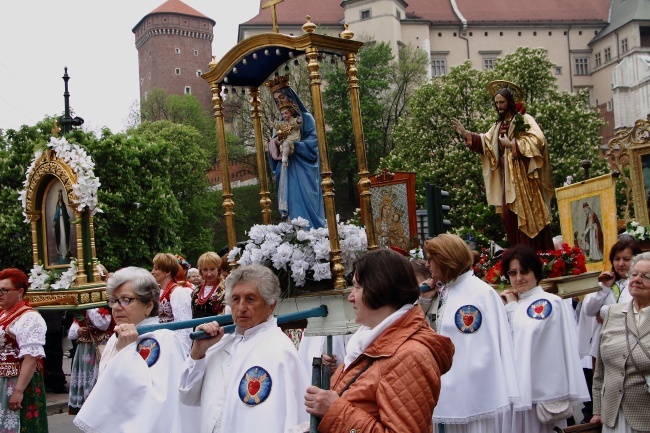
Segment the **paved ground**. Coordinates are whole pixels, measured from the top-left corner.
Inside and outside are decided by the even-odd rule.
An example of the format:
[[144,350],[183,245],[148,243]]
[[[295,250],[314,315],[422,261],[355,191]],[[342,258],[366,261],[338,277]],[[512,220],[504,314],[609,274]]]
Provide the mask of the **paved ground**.
[[[47,403],[48,415],[63,413],[67,413],[68,407],[68,394],[61,394],[48,393],[46,396]],[[73,360],[64,355],[63,362],[63,370],[66,376],[66,380],[69,382],[71,367],[71,361]],[[69,349],[64,345],[66,351]]]

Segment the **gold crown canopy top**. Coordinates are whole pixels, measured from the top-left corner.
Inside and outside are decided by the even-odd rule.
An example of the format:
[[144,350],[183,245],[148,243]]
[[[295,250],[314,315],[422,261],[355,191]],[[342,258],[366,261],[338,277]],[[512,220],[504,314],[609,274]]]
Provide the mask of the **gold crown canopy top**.
[[279,76],[267,81],[264,85],[270,88],[271,92],[274,92],[280,89],[284,88],[289,87],[289,74],[283,76]]
[[488,83],[488,90],[491,96],[494,97],[497,91],[503,88],[506,88],[510,90],[516,103],[522,102],[524,98],[524,93],[522,89],[517,85],[511,82],[503,80],[496,80]]

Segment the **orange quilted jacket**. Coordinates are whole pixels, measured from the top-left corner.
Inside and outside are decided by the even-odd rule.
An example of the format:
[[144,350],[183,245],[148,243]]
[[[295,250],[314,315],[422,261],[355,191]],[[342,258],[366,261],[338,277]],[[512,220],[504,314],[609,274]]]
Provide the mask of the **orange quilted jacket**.
[[412,433],[432,431],[432,416],[440,391],[440,376],[451,368],[454,346],[449,338],[437,334],[428,326],[420,306],[415,306],[383,332],[345,372],[339,366],[331,380],[331,388],[339,393],[373,358],[375,362],[332,404],[320,422],[318,430],[322,433],[377,433],[381,432]]

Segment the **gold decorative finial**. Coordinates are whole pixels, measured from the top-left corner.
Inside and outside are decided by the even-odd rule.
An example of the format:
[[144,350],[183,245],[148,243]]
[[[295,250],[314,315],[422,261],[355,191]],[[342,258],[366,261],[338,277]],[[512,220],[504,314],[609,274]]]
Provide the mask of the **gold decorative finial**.
[[51,131],[54,137],[58,138],[58,135],[61,130],[61,129],[58,125],[58,123],[56,119],[54,121],[54,125]]
[[264,85],[270,88],[272,93],[282,88],[289,87],[289,74],[285,75],[276,77],[264,83]]
[[212,59],[211,62],[207,65],[211,68],[209,69],[214,69],[217,65],[218,63],[215,55],[212,55]]
[[303,23],[302,30],[306,33],[313,33],[317,27],[316,25],[310,22],[311,17],[308,14],[306,17],[307,22],[304,25]]
[[354,36],[354,33],[353,32],[349,30],[349,26],[346,22],[344,25],[344,29],[345,28],[343,32],[341,32],[340,37],[344,39],[349,40]]
[[285,0],[270,0],[260,6],[262,9],[271,8],[273,30],[274,31],[272,32],[279,33],[278,29],[277,20],[276,9],[276,5],[284,1]]

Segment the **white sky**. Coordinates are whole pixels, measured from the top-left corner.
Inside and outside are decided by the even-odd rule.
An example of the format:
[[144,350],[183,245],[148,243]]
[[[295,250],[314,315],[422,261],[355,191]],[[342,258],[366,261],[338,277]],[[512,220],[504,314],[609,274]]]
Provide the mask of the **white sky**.
[[[0,11],[3,21],[0,27],[0,129],[18,129],[22,124],[33,125],[48,115],[60,115],[64,108],[64,83],[62,79],[64,66],[68,67],[71,109],[85,120],[83,128],[98,131],[105,125],[114,133],[123,131],[132,105],[139,99],[138,80],[138,60],[132,28],[147,14],[165,2],[165,0],[2,0]],[[258,13],[260,0],[182,0],[187,4],[217,22],[214,29],[213,54],[219,59],[236,44],[239,24],[252,18]]]

